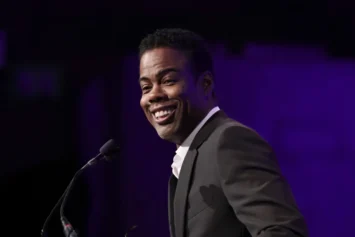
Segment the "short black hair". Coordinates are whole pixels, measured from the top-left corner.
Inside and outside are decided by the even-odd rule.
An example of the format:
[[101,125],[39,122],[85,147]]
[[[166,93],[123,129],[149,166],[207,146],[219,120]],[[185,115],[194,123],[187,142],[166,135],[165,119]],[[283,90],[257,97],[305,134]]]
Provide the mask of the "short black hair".
[[167,47],[175,49],[183,52],[187,56],[196,75],[197,76],[206,71],[211,72],[214,76],[213,67],[213,60],[208,48],[206,41],[198,34],[188,30],[179,28],[165,28],[157,30],[153,33],[146,36],[141,42],[139,46],[139,58],[141,58],[144,53],[149,50],[162,47]]

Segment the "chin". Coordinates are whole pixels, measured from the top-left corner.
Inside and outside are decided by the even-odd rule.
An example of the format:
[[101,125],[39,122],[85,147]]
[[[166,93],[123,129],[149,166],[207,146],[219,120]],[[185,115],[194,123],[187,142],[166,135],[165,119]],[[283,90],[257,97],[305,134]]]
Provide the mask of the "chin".
[[158,136],[162,139],[170,142],[174,142],[175,144],[176,133],[177,130],[173,123],[162,127],[158,125],[158,127],[156,127],[156,129]]
[[172,129],[166,128],[156,128],[157,133],[158,135],[161,139],[170,141],[173,136],[173,132]]

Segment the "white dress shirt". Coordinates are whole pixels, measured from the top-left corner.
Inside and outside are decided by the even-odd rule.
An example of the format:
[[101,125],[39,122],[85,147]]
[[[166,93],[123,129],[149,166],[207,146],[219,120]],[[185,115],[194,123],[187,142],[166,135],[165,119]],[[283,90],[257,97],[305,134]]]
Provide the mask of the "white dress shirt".
[[191,144],[193,141],[196,135],[203,126],[214,114],[220,110],[219,106],[215,106],[197,126],[192,132],[184,141],[179,147],[176,151],[176,155],[174,156],[172,166],[171,164],[172,169],[172,173],[174,174],[176,178],[179,178],[180,171],[184,160]]

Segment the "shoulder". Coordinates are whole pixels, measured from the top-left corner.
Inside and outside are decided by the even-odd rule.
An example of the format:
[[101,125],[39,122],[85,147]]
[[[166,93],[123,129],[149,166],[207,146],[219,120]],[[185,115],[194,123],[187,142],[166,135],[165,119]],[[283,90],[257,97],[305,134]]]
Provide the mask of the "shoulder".
[[227,117],[220,122],[218,127],[214,131],[211,136],[215,144],[217,149],[223,149],[225,148],[246,150],[258,150],[260,149],[265,151],[272,152],[272,149],[268,142],[255,130],[237,121]]
[[239,137],[250,136],[264,140],[264,138],[256,131],[252,128],[245,125],[231,118],[227,117],[220,122],[218,127],[215,129],[214,134],[215,135],[222,138],[234,138]]
[[217,162],[217,166],[219,170],[219,174],[225,178],[227,178],[223,176],[237,171],[242,173],[242,170],[252,170],[260,168],[275,173],[280,172],[278,163],[273,150],[267,141],[254,130],[236,121],[230,120],[219,127],[219,133],[215,148],[215,157]]

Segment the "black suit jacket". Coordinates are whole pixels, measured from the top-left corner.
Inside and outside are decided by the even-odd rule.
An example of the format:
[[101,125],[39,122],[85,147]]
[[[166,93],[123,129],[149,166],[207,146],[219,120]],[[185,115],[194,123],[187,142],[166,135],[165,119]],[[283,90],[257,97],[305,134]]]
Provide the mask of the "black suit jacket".
[[203,127],[196,136],[186,156],[178,180],[173,174],[169,181],[169,216],[170,232],[172,237],[281,237],[308,236],[304,219],[297,207],[288,184],[282,176],[271,148],[256,132],[229,118],[221,111],[213,116]]

